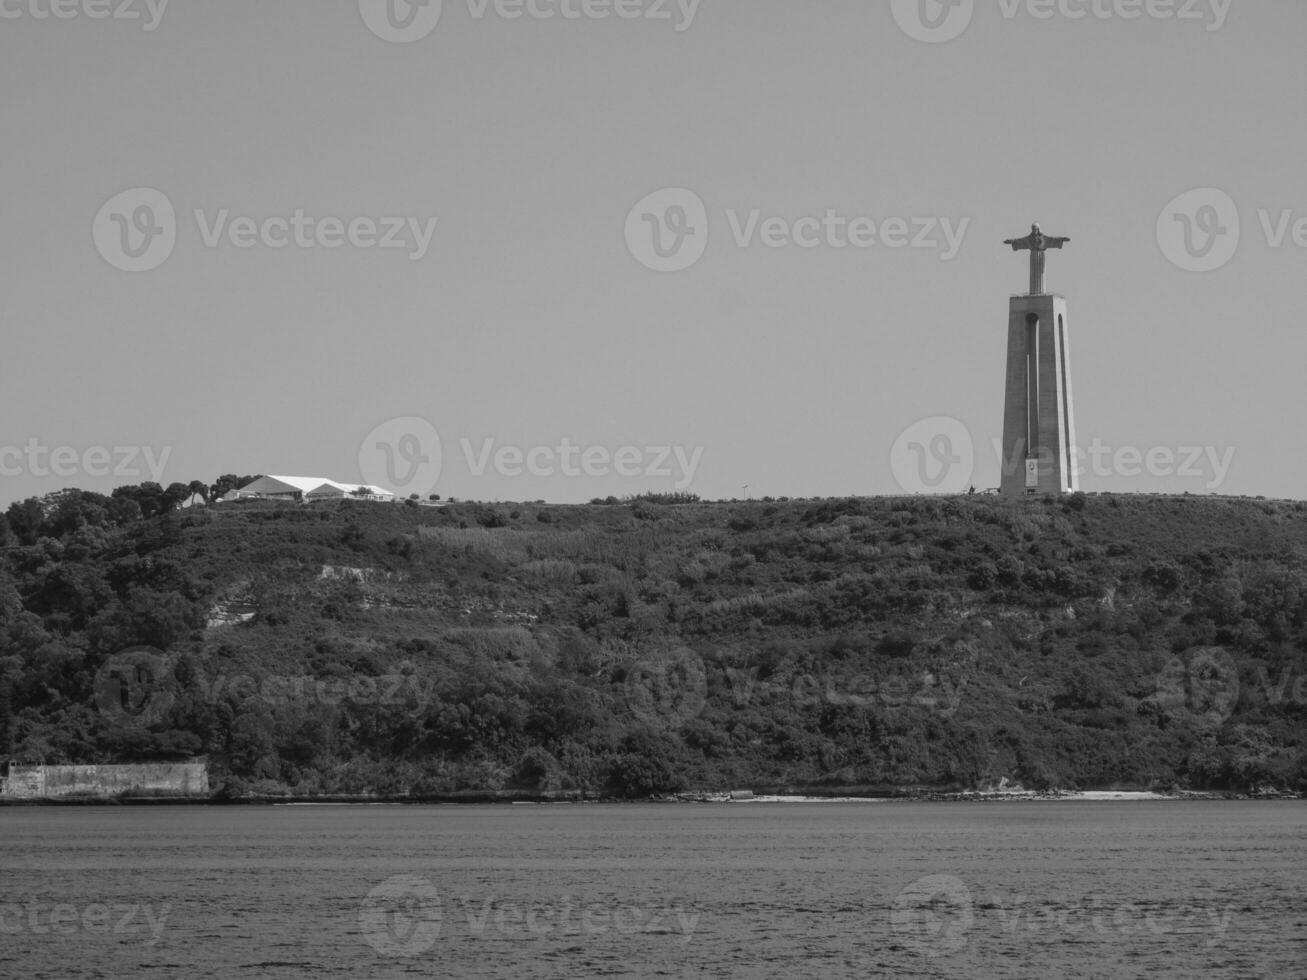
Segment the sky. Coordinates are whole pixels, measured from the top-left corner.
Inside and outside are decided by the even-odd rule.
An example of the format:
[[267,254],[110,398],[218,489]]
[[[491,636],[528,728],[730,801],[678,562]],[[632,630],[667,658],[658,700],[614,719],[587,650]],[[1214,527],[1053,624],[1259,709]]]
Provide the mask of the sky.
[[73,486],[106,493],[122,483],[213,481],[220,473],[311,475],[460,499],[576,501],[675,490],[710,498],[936,493],[998,486],[1008,297],[1026,290],[1027,258],[1001,244],[1036,223],[1071,242],[1048,256],[1048,289],[1065,296],[1083,490],[1303,497],[1307,482],[1304,297],[1307,268],[1306,6],[1299,0],[701,0],[277,0],[0,0],[2,353],[0,357],[0,504]]

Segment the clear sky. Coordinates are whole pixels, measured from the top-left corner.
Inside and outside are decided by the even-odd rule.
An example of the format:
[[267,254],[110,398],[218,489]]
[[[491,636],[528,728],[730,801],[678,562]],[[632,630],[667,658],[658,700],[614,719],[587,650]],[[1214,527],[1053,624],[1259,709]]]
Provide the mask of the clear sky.
[[[950,8],[934,0],[588,0],[449,0],[422,8],[381,0],[134,0],[0,0],[3,346],[0,362],[0,503],[59,489],[276,472],[384,483],[389,452],[393,488],[469,499],[570,501],[672,488],[718,497],[871,494],[998,484],[1008,296],[1026,288],[1026,258],[1001,245],[1036,222],[1072,243],[1048,257],[1048,286],[1067,297],[1079,443],[1100,448],[1083,489],[1305,496],[1307,233],[1307,203],[1307,5],[1297,0],[979,0]],[[907,445],[936,446],[943,431],[950,480],[915,487]],[[669,264],[687,267],[659,272],[654,229]]]

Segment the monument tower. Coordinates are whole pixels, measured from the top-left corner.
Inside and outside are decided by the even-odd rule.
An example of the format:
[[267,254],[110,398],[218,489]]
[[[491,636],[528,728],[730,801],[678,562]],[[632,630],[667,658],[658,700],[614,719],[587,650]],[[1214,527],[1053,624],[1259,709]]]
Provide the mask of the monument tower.
[[1045,292],[1044,277],[1046,249],[1060,249],[1071,239],[1045,236],[1036,223],[1028,237],[1004,241],[1015,251],[1030,250],[1030,279],[1028,295],[1011,296],[1010,303],[1000,490],[1004,495],[1055,494],[1079,490],[1074,454],[1076,443],[1066,321],[1067,304],[1063,296]]

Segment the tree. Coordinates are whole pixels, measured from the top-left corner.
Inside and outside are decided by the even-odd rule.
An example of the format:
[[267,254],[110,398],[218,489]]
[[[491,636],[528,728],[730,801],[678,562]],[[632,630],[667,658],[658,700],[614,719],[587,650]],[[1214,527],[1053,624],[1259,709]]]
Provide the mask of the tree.
[[43,525],[43,533],[48,536],[62,538],[72,534],[82,527],[101,527],[110,521],[109,512],[110,499],[99,494],[75,489],[70,489],[49,495],[45,499],[48,516]]
[[259,477],[253,476],[238,476],[234,474],[225,474],[219,476],[209,491],[208,498],[211,501],[219,500],[232,490],[244,487]]
[[144,518],[140,505],[134,499],[124,496],[115,496],[110,499],[107,509],[110,520],[119,527],[138,522]]
[[163,495],[165,503],[165,512],[172,511],[181,505],[192,493],[188,485],[180,482],[174,482],[168,486]]
[[134,501],[139,507],[143,518],[148,519],[163,513],[170,508],[165,499],[165,491],[157,482],[147,481],[139,485],[127,485],[116,488],[112,493],[113,498],[122,498]]
[[34,497],[10,505],[5,514],[10,529],[19,544],[28,546],[36,544],[44,518],[44,509],[40,500]]
[[7,679],[0,679],[0,755],[7,755],[11,745],[11,739],[14,717],[13,712],[11,686]]

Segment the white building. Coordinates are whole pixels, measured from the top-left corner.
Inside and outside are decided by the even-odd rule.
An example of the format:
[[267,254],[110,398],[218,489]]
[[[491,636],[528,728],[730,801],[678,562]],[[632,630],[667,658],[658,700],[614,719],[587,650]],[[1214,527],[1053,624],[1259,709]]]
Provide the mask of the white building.
[[263,476],[227,495],[224,499],[268,499],[301,502],[311,502],[324,500],[353,499],[386,502],[395,501],[395,496],[391,492],[376,486],[343,483],[320,477],[302,477],[269,475]]

